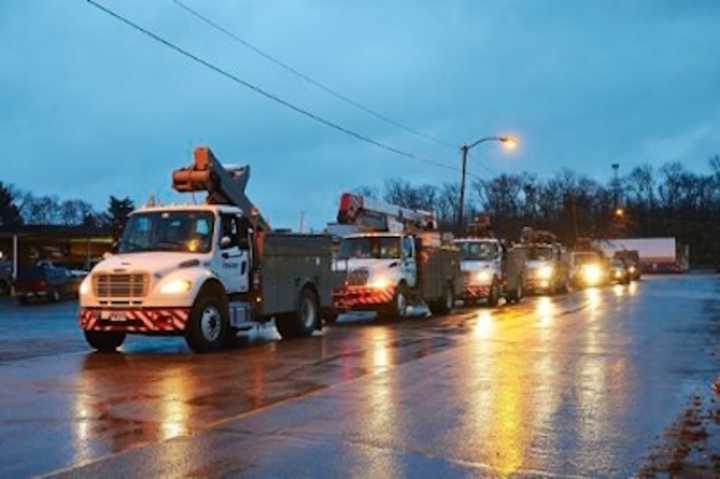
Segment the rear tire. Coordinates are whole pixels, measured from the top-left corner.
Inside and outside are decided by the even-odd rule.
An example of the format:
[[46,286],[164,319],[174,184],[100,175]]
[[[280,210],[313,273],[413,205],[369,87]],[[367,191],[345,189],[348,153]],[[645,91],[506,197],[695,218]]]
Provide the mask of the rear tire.
[[317,297],[313,291],[309,288],[304,288],[300,293],[296,312],[291,314],[281,315],[276,318],[276,327],[282,338],[303,337],[311,336],[316,329],[318,329],[320,318],[320,310]]
[[516,289],[511,292],[508,298],[509,302],[517,304],[521,302],[523,295],[522,282],[521,280]]
[[199,295],[194,304],[186,326],[185,338],[188,345],[195,353],[203,353],[220,350],[226,343],[227,337],[230,332],[227,303],[218,294],[207,292]]
[[488,293],[487,304],[490,307],[495,307],[498,305],[500,296],[499,285],[495,282],[493,282]]
[[101,352],[113,352],[122,345],[126,337],[126,333],[122,332],[116,332],[110,331],[106,332],[96,331],[84,331],[84,335],[87,342],[91,347]]
[[445,285],[443,292],[443,297],[437,301],[435,309],[438,314],[446,314],[450,312],[454,308],[455,302],[455,296],[453,288],[451,282]]

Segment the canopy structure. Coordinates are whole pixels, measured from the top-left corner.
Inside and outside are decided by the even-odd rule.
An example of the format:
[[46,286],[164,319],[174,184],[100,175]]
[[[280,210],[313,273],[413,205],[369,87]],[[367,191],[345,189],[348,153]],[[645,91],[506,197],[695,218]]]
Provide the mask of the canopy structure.
[[112,247],[112,237],[110,227],[97,228],[80,225],[34,225],[0,226],[0,259],[12,261],[12,271],[13,277],[17,276],[18,269],[24,264],[29,264],[35,261],[47,259],[73,268],[84,269],[88,268]]

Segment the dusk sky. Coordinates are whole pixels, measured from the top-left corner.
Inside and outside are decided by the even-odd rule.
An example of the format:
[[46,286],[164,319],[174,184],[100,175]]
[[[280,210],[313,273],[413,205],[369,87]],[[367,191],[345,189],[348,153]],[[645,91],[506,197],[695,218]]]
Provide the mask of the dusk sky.
[[[496,144],[486,144],[473,151],[470,168],[479,175],[526,171],[545,176],[567,167],[605,182],[615,161],[623,173],[646,161],[656,166],[676,159],[695,171],[706,171],[708,156],[720,153],[720,1],[512,1],[380,2],[296,1],[268,2],[183,0],[244,39],[356,101],[399,122],[458,146],[448,147],[421,139],[348,105],[292,75],[202,23],[171,1],[105,0],[103,4],[203,58],[296,105],[378,141],[451,166],[459,166],[458,145],[487,135],[511,133],[520,137],[521,147],[513,154],[504,153]],[[193,146],[209,145],[222,162],[252,166],[249,194],[275,227],[296,227],[301,209],[315,229],[334,219],[339,193],[361,185],[381,186],[385,179],[401,177],[415,183],[439,184],[458,180],[459,173],[393,154],[320,125],[167,49],[81,0],[1,0],[0,5],[0,140],[3,152],[1,180],[35,193],[85,199],[104,210],[108,195],[129,196],[142,204],[152,192],[165,202],[177,200],[170,187],[170,170],[190,163]]]

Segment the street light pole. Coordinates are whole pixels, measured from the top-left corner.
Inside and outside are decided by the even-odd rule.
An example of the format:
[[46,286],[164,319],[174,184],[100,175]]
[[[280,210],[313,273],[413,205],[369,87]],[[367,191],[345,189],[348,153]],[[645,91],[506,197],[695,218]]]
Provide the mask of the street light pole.
[[466,173],[466,169],[467,159],[469,148],[467,145],[461,145],[461,152],[462,163],[461,172],[461,179],[460,192],[459,207],[457,223],[458,233],[461,233],[463,228],[464,212],[465,193]]
[[464,209],[465,198],[466,168],[469,150],[482,143],[492,141],[496,141],[505,145],[509,148],[514,148],[517,144],[517,140],[508,136],[493,136],[482,138],[469,145],[465,144],[460,147],[462,164],[461,173],[460,195],[458,212],[457,225],[458,233],[462,233],[464,229]]

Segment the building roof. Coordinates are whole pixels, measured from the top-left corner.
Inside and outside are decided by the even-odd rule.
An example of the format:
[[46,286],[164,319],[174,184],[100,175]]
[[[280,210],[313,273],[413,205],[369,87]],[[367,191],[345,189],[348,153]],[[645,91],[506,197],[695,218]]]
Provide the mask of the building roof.
[[59,225],[25,224],[16,226],[4,225],[0,225],[0,238],[9,238],[16,235],[23,237],[31,236],[36,237],[52,237],[56,239],[66,238],[111,237],[111,229],[109,226],[105,227],[95,227],[83,225]]

